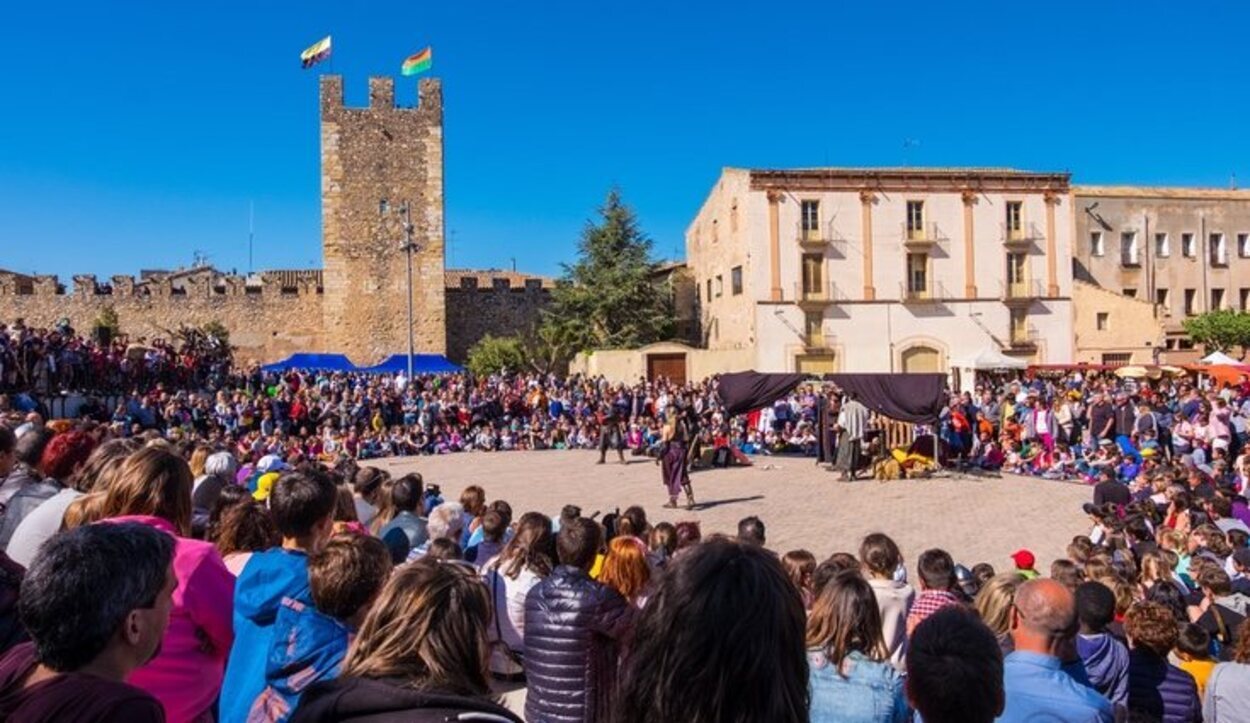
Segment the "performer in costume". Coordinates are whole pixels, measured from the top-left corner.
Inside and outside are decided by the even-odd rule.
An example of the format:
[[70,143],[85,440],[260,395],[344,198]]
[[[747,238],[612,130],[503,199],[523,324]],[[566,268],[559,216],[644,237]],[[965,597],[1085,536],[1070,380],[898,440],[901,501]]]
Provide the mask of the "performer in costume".
[[838,414],[836,423],[838,444],[835,469],[841,472],[842,481],[855,479],[862,464],[862,442],[868,427],[870,411],[852,395],[848,393],[846,400]]
[[620,464],[625,464],[624,449],[624,437],[621,427],[621,421],[616,405],[606,404],[601,404],[601,409],[599,413],[600,433],[598,447],[601,456],[596,464],[604,464],[609,448],[616,450]]
[[675,407],[669,407],[667,414],[667,420],[662,432],[663,450],[660,461],[663,477],[669,496],[669,500],[665,507],[676,508],[678,495],[684,490],[686,496],[686,509],[693,509],[695,502],[689,477],[687,456],[691,431],[688,423],[681,411]]

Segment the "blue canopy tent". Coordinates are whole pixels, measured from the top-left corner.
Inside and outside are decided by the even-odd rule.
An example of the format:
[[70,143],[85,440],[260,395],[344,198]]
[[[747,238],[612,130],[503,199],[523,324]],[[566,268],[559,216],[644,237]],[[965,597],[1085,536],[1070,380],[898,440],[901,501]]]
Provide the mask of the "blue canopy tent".
[[[457,373],[463,371],[463,368],[451,362],[444,356],[435,354],[413,354],[413,374],[450,373]],[[372,373],[394,373],[407,370],[408,354],[395,354],[377,365],[360,369],[360,371]]]
[[345,355],[335,354],[296,353],[284,360],[265,365],[261,369],[267,372],[283,371],[292,368],[299,369],[310,369],[336,371],[353,371],[357,369]]
[[[331,354],[296,353],[284,360],[265,365],[261,368],[268,372],[283,371],[289,369],[304,369],[374,373],[394,373],[407,370],[407,354],[395,354],[375,366],[367,367],[357,367],[345,355]],[[413,359],[413,371],[417,374],[446,373],[455,373],[463,371],[462,367],[454,364],[441,355],[431,354],[414,354]]]

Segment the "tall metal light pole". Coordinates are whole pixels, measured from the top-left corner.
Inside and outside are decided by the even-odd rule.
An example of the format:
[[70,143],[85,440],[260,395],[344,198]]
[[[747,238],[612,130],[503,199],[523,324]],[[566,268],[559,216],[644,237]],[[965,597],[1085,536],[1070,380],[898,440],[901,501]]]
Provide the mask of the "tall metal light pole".
[[[404,240],[400,243],[400,248],[406,255],[407,295],[407,322],[408,340],[407,369],[408,383],[412,384],[415,348],[414,327],[413,280],[412,256],[414,251],[419,250],[419,246],[413,241],[414,227],[411,220],[410,205],[409,201],[405,201],[394,211],[403,217]],[[380,214],[385,215],[388,210],[388,204],[385,198],[379,201]]]

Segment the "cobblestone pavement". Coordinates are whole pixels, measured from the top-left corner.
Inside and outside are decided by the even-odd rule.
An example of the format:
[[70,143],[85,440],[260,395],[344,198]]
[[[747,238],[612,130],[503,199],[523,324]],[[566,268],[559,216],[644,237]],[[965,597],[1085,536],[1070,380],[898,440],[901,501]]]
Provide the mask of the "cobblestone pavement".
[[597,453],[582,451],[544,451],[534,452],[471,453],[369,461],[397,473],[419,471],[427,482],[441,485],[446,499],[455,499],[466,484],[482,484],[489,499],[507,499],[516,514],[536,509],[554,517],[567,502],[579,505],[587,515],[641,503],[651,522],[698,519],[705,535],[713,532],[734,533],[738,519],[757,514],[767,525],[767,546],[779,552],[805,547],[821,559],[837,551],[855,552],[864,534],[884,530],[899,543],[913,576],[916,557],[928,547],[942,547],[966,565],[987,561],[1000,571],[1011,568],[1010,553],[1024,546],[1033,551],[1043,574],[1075,535],[1089,531],[1080,504],[1091,499],[1091,491],[1084,485],[1021,477],[985,478],[961,477],[919,480],[837,482],[837,475],[815,465],[813,459],[758,456],[754,467],[699,471],[691,475],[698,506],[691,512],[661,508],[666,499],[658,465],[646,458],[627,458],[629,464],[596,465]]

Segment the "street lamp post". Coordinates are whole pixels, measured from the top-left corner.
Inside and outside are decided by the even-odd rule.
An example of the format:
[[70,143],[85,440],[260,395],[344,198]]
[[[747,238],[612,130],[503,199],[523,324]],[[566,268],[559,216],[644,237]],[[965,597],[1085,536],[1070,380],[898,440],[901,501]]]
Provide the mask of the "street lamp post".
[[[413,239],[414,227],[411,220],[410,205],[409,201],[405,201],[395,211],[403,219],[404,239],[400,245],[400,250],[404,251],[406,255],[407,297],[407,324],[408,338],[407,369],[408,383],[412,384],[415,348],[414,327],[413,278],[412,256],[414,252],[420,249]],[[380,214],[385,215],[389,209],[386,199],[382,199],[379,203]]]

